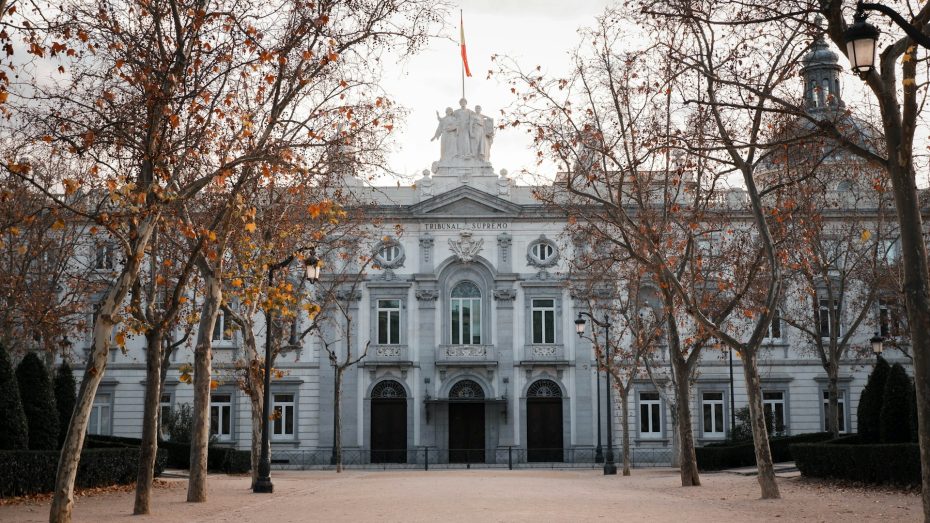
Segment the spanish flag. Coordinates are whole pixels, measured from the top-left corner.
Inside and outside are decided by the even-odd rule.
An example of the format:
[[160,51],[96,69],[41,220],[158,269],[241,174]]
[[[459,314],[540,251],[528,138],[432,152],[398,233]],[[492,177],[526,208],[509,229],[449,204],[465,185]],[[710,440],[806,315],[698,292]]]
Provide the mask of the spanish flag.
[[461,55],[465,76],[471,77],[471,75],[468,63],[464,33],[464,29],[461,11],[460,12],[460,45]]

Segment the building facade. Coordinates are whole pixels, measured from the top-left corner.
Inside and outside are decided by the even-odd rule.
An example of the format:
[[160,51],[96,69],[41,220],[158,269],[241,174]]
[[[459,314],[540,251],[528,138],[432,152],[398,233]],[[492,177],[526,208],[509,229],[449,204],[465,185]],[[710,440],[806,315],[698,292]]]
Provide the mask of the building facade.
[[[565,283],[573,247],[563,236],[568,217],[536,201],[533,187],[516,185],[503,170],[496,174],[489,161],[494,135],[493,122],[462,100],[458,110],[448,109],[437,130],[441,158],[413,186],[371,187],[355,182],[352,189],[361,200],[375,202],[366,209],[377,222],[374,266],[359,289],[345,297],[353,320],[351,342],[356,355],[367,348],[366,357],[345,372],[342,388],[342,441],[346,463],[421,463],[429,452],[433,463],[592,462],[599,442],[606,448],[609,422],[616,450],[621,436],[616,399],[608,406],[604,374],[597,372],[592,344],[576,335],[574,321],[588,303],[572,295]],[[327,465],[334,442],[334,372],[318,339],[308,338],[302,352],[285,354],[276,365],[287,373],[273,381],[272,447],[275,465]],[[761,361],[762,400],[779,435],[825,431],[827,376],[799,333],[777,318],[769,331]],[[734,409],[747,405],[740,361],[732,363],[725,351],[706,350],[696,374],[691,397],[695,439],[699,445],[728,438]],[[140,340],[132,340],[126,353],[115,351],[95,402],[90,432],[126,436],[140,435],[144,378],[144,353]],[[651,380],[635,380],[629,399],[629,429],[634,463],[671,463],[675,439],[670,406]],[[222,315],[214,335],[218,386],[211,396],[212,430],[218,442],[248,449],[251,435],[249,402],[230,379],[223,379],[238,351],[237,334],[224,327]],[[805,67],[805,91],[810,105],[823,106],[840,97],[836,59],[817,47]],[[855,409],[872,361],[859,359],[843,362],[840,381],[840,431],[856,431]],[[162,403],[165,410],[193,400],[190,386],[178,380],[179,366],[193,359],[190,351],[180,350],[170,371]],[[880,303],[859,330],[854,342],[864,346],[874,330],[887,329]]]

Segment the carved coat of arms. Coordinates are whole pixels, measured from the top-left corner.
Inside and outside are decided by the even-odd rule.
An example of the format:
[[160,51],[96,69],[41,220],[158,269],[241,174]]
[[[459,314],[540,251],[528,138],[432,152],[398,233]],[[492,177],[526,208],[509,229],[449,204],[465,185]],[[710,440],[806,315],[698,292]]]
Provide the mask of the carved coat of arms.
[[461,261],[467,263],[473,261],[483,246],[484,239],[475,240],[471,232],[461,232],[459,240],[449,239],[449,244],[451,249],[458,257]]

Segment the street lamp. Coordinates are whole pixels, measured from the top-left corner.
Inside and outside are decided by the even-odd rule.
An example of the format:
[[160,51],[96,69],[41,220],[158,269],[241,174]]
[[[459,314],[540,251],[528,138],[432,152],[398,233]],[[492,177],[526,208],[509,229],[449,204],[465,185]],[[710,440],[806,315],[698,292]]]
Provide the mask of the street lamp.
[[[602,449],[601,436],[602,432],[601,423],[601,398],[600,375],[600,366],[598,362],[596,369],[596,382],[597,412],[597,444],[595,450],[595,463],[604,463],[604,458]],[[583,334],[585,329],[585,320],[579,316],[575,321],[577,335],[578,334],[580,338]]]
[[[611,359],[609,330],[611,325],[608,316],[605,314],[603,321],[599,321],[592,314],[585,312],[579,312],[578,317],[575,322],[576,326],[576,331],[579,337],[583,335],[586,323],[582,316],[588,317],[594,325],[605,328],[606,388],[606,401],[609,414],[612,412],[610,377],[610,371]],[[607,454],[603,469],[605,475],[616,475],[617,468],[614,462],[614,458],[612,442],[612,416],[609,415],[607,422]],[[598,416],[600,419],[600,407],[598,407]],[[600,430],[598,430],[598,435],[600,438]]]
[[875,332],[873,337],[869,339],[870,341],[872,352],[877,356],[875,357],[880,358],[883,351],[883,343],[884,339],[879,332]]
[[930,49],[930,37],[924,35],[920,29],[911,25],[904,18],[891,8],[881,4],[871,3],[866,3],[859,1],[857,6],[852,25],[843,33],[847,48],[847,54],[853,70],[861,76],[868,74],[874,67],[879,31],[875,26],[867,22],[865,10],[872,10],[881,12],[893,20],[897,25],[903,29],[909,38],[923,47]]
[[[266,326],[265,361],[264,361],[263,408],[261,454],[258,469],[258,477],[253,488],[253,493],[273,493],[273,486],[270,476],[271,467],[270,458],[270,422],[271,400],[270,391],[272,352],[273,309],[270,304],[265,310]],[[319,261],[311,248],[309,256],[304,259],[305,276],[310,284],[316,283],[319,279],[321,269]],[[274,271],[289,266],[293,261],[296,255],[292,254],[283,260],[268,267],[268,288],[272,289],[274,282]]]

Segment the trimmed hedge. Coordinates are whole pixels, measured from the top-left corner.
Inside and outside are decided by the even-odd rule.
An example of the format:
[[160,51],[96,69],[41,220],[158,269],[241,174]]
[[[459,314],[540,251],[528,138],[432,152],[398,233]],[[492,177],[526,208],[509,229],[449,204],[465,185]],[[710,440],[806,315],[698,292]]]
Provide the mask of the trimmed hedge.
[[[0,451],[0,497],[26,495],[53,491],[60,453],[56,451]],[[112,448],[85,448],[82,453],[74,486],[80,488],[88,488],[131,483],[136,479],[138,464],[139,448],[135,447],[116,446]],[[156,472],[161,473],[167,456],[165,452],[159,451],[156,461]]]
[[[247,473],[251,470],[251,452],[246,450],[238,450],[233,448],[220,446],[210,446],[208,454],[208,471],[232,474]],[[158,443],[160,453],[163,449],[166,453],[166,467],[176,469],[188,469],[190,460],[190,444],[164,441]],[[109,436],[92,436],[100,444],[114,444],[138,447],[141,442],[139,438],[132,438]]]
[[59,419],[59,448],[63,445],[70,423],[72,415],[76,402],[76,391],[77,385],[72,370],[66,361],[57,369],[53,384],[55,397],[55,401]]
[[919,485],[921,468],[918,443],[878,444],[854,444],[828,442],[824,443],[799,443],[790,446],[797,466],[803,476],[854,481],[873,484],[887,484],[905,486]]
[[59,415],[56,405],[52,382],[45,365],[35,352],[30,352],[21,361],[17,367],[16,374],[23,409],[27,419],[28,433],[28,449],[33,450],[58,450],[59,436]]
[[[697,447],[695,449],[699,471],[708,471],[751,466],[756,465],[755,452],[752,440],[729,445],[720,445]],[[773,462],[782,462],[794,459],[790,449],[791,444],[806,442],[816,442],[829,440],[832,436],[829,432],[819,432],[791,436],[769,437],[769,444],[772,455]]]
[[16,450],[28,448],[28,425],[19,393],[19,388],[9,355],[4,346],[0,342],[0,450]]

